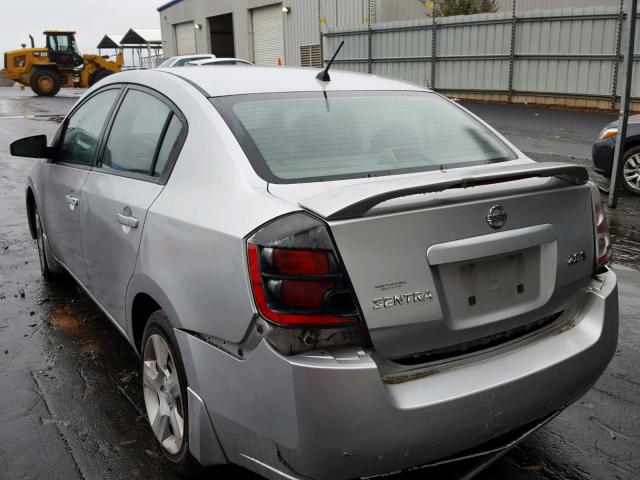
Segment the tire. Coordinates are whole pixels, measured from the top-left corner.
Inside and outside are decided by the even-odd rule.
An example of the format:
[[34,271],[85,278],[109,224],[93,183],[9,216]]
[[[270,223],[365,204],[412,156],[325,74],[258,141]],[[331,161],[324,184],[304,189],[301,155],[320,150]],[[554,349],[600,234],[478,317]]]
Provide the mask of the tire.
[[30,85],[33,92],[40,96],[48,96],[46,97],[54,96],[58,93],[61,87],[61,77],[55,70],[45,69],[39,69],[30,77]]
[[42,276],[47,282],[56,283],[61,279],[61,275],[56,271],[57,269],[50,266],[56,260],[47,258],[48,257],[40,219],[37,207],[34,207],[34,217],[36,229],[36,243],[38,251],[39,260]]
[[[141,346],[143,390],[144,401],[148,420],[160,448],[170,465],[182,475],[193,475],[201,471],[202,467],[189,452],[188,443],[189,424],[188,420],[187,383],[186,375],[173,329],[164,311],[158,310],[150,316],[145,327]],[[178,438],[175,432],[180,430],[180,416],[182,420],[182,438]],[[165,358],[163,367],[159,362],[160,358]]]
[[622,175],[622,185],[627,192],[639,195],[640,193],[640,146],[636,146],[626,151],[624,155]]
[[113,74],[114,72],[105,69],[101,69],[95,72],[94,72],[90,79],[89,84],[90,88],[92,86],[99,81]]

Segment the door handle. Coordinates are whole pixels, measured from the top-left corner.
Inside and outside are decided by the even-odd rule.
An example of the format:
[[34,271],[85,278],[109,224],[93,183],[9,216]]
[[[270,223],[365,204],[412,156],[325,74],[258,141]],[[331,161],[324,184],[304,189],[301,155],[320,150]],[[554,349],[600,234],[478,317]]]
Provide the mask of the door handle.
[[120,224],[133,228],[137,228],[139,223],[139,219],[131,215],[127,215],[123,213],[118,213],[117,216],[117,220]]
[[65,196],[67,204],[68,204],[72,207],[74,207],[78,205],[79,201],[79,199],[72,194],[67,194]]

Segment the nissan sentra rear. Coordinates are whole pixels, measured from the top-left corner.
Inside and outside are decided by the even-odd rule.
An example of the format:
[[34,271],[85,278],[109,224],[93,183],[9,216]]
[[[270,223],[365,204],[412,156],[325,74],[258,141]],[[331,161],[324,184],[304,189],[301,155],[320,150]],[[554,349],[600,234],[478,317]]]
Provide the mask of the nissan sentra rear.
[[[215,422],[237,442],[253,444],[254,452],[237,459],[247,465],[263,463],[295,477],[350,479],[472,457],[486,458],[513,445],[584,394],[602,373],[615,349],[617,338],[617,296],[615,275],[606,267],[610,253],[608,230],[598,191],[589,182],[585,168],[569,164],[532,162],[488,126],[452,102],[430,91],[322,91],[222,96],[212,99],[256,173],[267,182],[270,194],[291,206],[292,212],[268,221],[246,237],[247,279],[266,339],[241,368],[254,380],[232,380],[233,390],[264,403],[265,420],[253,413],[254,404],[224,412]],[[256,418],[246,429],[236,428],[248,418]],[[222,354],[208,349],[212,363]]]
[[149,425],[167,462],[184,474],[200,468],[234,462],[269,478],[350,479],[450,463],[480,470],[585,394],[605,369],[616,348],[618,329],[617,278],[608,266],[611,249],[606,218],[598,192],[581,165],[532,162],[486,124],[449,99],[415,85],[355,73],[301,69],[226,66],[222,69],[184,67],[125,72],[102,80],[84,96],[63,123],[50,148],[43,135],[13,142],[12,154],[39,158],[26,186],[29,225],[39,251],[42,273],[49,282],[67,271],[117,326],[141,357],[140,373]]

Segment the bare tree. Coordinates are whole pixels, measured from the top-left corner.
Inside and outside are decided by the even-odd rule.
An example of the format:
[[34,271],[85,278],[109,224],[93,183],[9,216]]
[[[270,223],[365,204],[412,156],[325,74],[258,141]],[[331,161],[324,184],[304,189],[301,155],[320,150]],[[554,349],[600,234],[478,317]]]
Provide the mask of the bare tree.
[[458,15],[464,15],[484,13],[492,13],[497,11],[499,6],[497,0],[436,0],[433,4],[433,10],[434,16],[438,17]]

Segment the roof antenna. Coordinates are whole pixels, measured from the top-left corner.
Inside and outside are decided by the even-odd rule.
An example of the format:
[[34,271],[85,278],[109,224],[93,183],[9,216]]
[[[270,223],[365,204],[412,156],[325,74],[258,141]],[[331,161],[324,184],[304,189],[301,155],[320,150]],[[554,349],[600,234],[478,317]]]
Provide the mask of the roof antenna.
[[338,47],[332,57],[329,61],[325,69],[317,74],[316,78],[321,81],[327,82],[332,81],[328,72],[331,67],[334,60],[344,44],[344,40],[343,40]]

